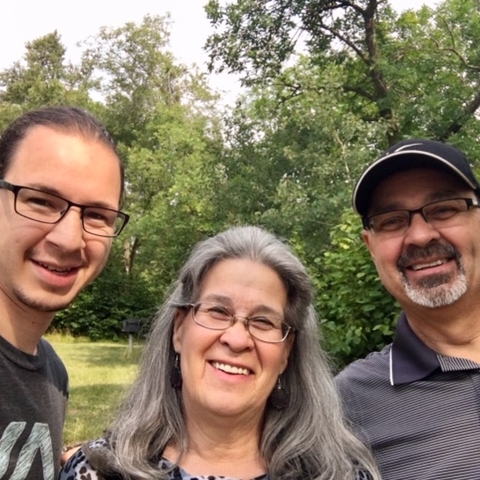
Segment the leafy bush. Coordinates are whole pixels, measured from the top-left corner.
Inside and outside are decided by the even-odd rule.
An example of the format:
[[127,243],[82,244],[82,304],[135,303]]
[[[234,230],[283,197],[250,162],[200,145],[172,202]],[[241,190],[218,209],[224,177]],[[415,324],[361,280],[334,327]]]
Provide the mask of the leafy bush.
[[68,309],[58,312],[48,332],[68,333],[76,337],[81,336],[87,337],[92,340],[117,340],[126,336],[122,331],[124,320],[133,318],[142,319],[142,333],[148,330],[151,318],[157,307],[156,295],[150,291],[145,281],[138,275],[128,274],[122,266],[122,258],[118,250],[111,254],[109,263],[103,272],[94,282],[84,289]]
[[391,341],[394,323],[399,311],[399,306],[382,286],[373,263],[361,237],[361,228],[358,218],[350,209],[342,215],[340,224],[334,227],[331,232],[331,247],[315,260],[321,267],[321,274],[314,277],[317,293],[317,305],[326,348],[333,355],[340,366],[367,355],[371,351],[378,350]]

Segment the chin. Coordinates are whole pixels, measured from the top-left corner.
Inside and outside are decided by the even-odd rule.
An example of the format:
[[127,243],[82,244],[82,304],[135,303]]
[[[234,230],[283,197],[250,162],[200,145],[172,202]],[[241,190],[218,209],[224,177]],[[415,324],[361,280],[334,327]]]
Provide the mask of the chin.
[[58,311],[66,309],[72,302],[72,298],[51,298],[50,300],[45,298],[40,299],[36,299],[28,296],[23,292],[17,292],[17,297],[20,302],[26,306],[30,308],[41,312],[45,312],[54,313]]
[[452,280],[449,276],[441,275],[428,278],[416,285],[412,285],[406,282],[404,284],[405,292],[410,300],[418,305],[429,308],[436,308],[448,306],[459,300],[467,292],[467,281],[462,271],[459,276]]

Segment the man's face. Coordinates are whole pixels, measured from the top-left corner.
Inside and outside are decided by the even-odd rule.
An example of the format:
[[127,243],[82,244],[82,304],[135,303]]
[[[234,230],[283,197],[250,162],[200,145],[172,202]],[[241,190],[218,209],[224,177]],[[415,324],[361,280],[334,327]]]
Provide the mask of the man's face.
[[[431,308],[447,306],[462,298],[468,292],[478,295],[480,288],[480,209],[474,208],[455,215],[455,220],[435,227],[425,221],[420,214],[414,214],[409,228],[402,235],[392,235],[364,230],[363,236],[383,284],[399,302],[403,308],[413,304]],[[434,169],[414,169],[392,175],[379,184],[372,197],[368,215],[398,209],[415,210],[430,202],[461,197],[475,198],[473,191],[449,174]]]
[[[51,225],[37,222],[18,215],[14,210],[14,193],[5,189],[0,189],[0,302],[25,310],[32,309],[37,311],[52,312],[65,308],[87,284],[94,280],[105,266],[113,239],[95,236],[84,231],[82,227],[81,213],[78,208],[72,207],[59,223]],[[51,192],[81,205],[94,205],[118,209],[121,184],[119,161],[115,154],[104,144],[42,126],[36,126],[29,131],[18,146],[5,174],[4,180],[12,184],[30,187]]]

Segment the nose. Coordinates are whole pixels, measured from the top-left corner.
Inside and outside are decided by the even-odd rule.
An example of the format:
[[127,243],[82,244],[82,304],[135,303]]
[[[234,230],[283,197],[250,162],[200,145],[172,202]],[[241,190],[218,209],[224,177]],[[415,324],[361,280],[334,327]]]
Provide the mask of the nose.
[[417,211],[412,214],[410,224],[405,235],[404,242],[407,244],[411,244],[419,246],[423,246],[427,244],[432,240],[440,238],[440,233],[436,228],[426,221],[421,211]]
[[236,322],[226,330],[223,331],[220,340],[221,343],[229,346],[229,348],[233,351],[239,352],[245,350],[249,350],[253,349],[255,344],[253,338],[249,332],[245,323],[246,319],[241,316],[236,316]]
[[61,219],[58,223],[52,225],[50,230],[45,238],[51,243],[55,245],[60,249],[66,252],[79,250],[85,247],[85,233],[82,222],[81,211],[76,207],[71,207]]

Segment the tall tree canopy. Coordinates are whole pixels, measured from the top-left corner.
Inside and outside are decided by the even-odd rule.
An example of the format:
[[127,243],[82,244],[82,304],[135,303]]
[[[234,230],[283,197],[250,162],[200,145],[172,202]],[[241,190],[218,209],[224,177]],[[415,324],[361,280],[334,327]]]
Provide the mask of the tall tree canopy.
[[[265,84],[281,82],[291,95],[298,95],[311,86],[300,82],[288,82],[283,74],[288,63],[296,62],[296,55],[303,51],[312,66],[328,68],[334,65],[341,67],[344,73],[338,86],[348,97],[352,111],[363,119],[375,122],[382,120],[388,123],[383,146],[394,143],[404,136],[412,133],[446,140],[468,126],[480,104],[480,71],[479,66],[480,14],[476,0],[446,0],[435,10],[424,6],[416,12],[411,10],[398,14],[392,10],[387,0],[274,0],[267,1],[239,0],[230,3],[210,0],[206,7],[207,14],[216,31],[207,41],[211,68],[218,71],[225,70],[240,73],[245,84]],[[320,82],[314,87],[321,89],[326,86]]]

